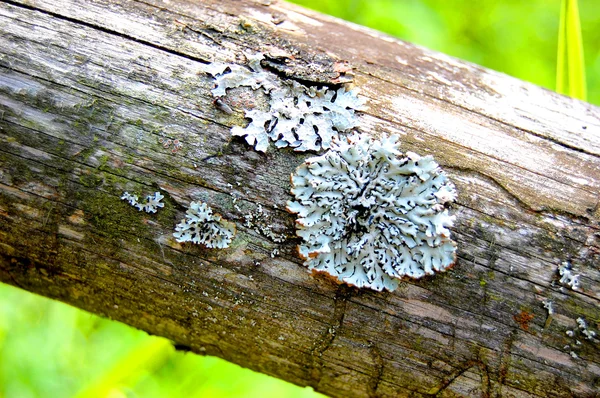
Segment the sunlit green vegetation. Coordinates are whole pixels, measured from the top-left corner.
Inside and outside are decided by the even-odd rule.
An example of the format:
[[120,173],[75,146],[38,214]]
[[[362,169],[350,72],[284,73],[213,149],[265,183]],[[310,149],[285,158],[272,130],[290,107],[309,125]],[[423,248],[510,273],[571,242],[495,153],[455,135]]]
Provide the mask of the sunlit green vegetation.
[[559,25],[557,62],[557,77],[556,90],[560,93],[567,94],[575,98],[586,100],[586,89],[585,66],[579,13],[577,0],[562,0],[561,11]]
[[97,398],[147,397],[151,398],[180,397],[190,398],[225,397],[307,398],[321,396],[308,389],[303,389],[279,380],[247,370],[214,357],[204,357],[175,351],[167,339],[149,336],[145,333],[117,322],[95,316],[67,305],[28,293],[7,285],[0,284],[0,398],[60,398],[64,397]]
[[[562,0],[487,0],[471,1],[437,0],[293,0],[297,4],[380,30],[403,39],[510,75],[555,90],[557,79],[557,54],[559,25]],[[585,58],[585,71],[577,72],[577,59],[571,73],[587,75],[587,101],[600,105],[600,5],[598,0],[581,0],[577,2],[571,0],[566,3],[578,3],[581,20],[581,33]],[[569,27],[571,42],[576,41],[574,14],[565,15]],[[568,58],[577,58],[577,47],[570,46],[575,53]]]
[[[317,396],[309,389],[302,389],[263,375],[257,374],[217,359],[176,352],[166,341],[118,323],[0,284],[0,398],[61,397],[294,397]],[[565,0],[482,0],[478,2],[435,0],[294,0],[299,4],[386,32],[401,38],[514,76],[555,90],[557,84],[561,92],[583,98],[582,84],[587,74],[587,100],[600,105],[600,8],[597,0],[579,1],[581,36],[577,34],[577,22],[565,7],[575,2]],[[559,27],[563,41],[559,43]],[[564,12],[561,19],[561,1]],[[559,61],[557,74],[557,52]]]

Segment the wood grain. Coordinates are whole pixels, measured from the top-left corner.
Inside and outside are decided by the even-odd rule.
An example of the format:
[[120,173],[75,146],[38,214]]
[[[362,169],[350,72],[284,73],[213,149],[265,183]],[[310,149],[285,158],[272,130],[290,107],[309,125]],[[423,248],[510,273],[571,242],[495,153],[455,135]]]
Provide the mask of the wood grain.
[[[597,332],[600,320],[600,109],[521,81],[360,27],[277,1],[191,1],[32,0],[0,2],[0,280],[167,337],[199,353],[218,357],[336,397],[440,396],[589,397],[600,391],[600,341],[584,339],[575,322],[580,316]],[[242,100],[251,101],[248,91],[234,90],[231,99],[235,114],[222,113],[212,102],[213,79],[201,71],[213,61],[244,63],[243,51],[262,52],[268,57],[265,66],[284,77],[316,85],[350,82],[369,100],[361,117],[360,132],[377,137],[385,133],[401,134],[404,150],[434,155],[458,187],[456,236],[459,262],[452,271],[422,280],[403,282],[396,292],[379,293],[336,285],[323,277],[309,274],[296,254],[294,217],[283,210],[290,197],[289,175],[308,155],[280,149],[261,154],[228,133],[231,126],[244,124]],[[203,200],[237,226],[238,234],[229,250],[213,250],[176,243],[171,235],[190,200]],[[145,196],[160,189],[167,205],[155,215],[141,213],[118,198],[126,190]],[[582,274],[579,292],[559,286],[557,266],[567,260]],[[179,139],[184,147],[174,154],[159,139]],[[286,240],[280,244],[263,232],[266,227]],[[550,318],[542,301],[552,300],[555,312]],[[248,214],[254,215],[253,227],[244,226]]]

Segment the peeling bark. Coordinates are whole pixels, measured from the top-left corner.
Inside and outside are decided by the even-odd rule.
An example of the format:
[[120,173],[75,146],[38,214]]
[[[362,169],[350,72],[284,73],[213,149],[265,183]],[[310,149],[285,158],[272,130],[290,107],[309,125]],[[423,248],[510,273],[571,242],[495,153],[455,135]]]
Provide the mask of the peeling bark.
[[[200,354],[212,355],[336,397],[440,396],[589,397],[600,389],[599,340],[584,338],[575,321],[580,316],[597,332],[600,319],[600,110],[516,79],[282,2],[260,1],[192,1],[10,0],[0,7],[0,280],[161,335]],[[360,291],[308,273],[297,256],[294,217],[283,210],[290,197],[289,174],[308,156],[287,149],[256,153],[242,139],[230,137],[230,127],[244,124],[243,107],[254,98],[246,89],[231,90],[231,115],[212,103],[212,77],[200,72],[208,62],[244,63],[243,51],[265,53],[265,67],[282,77],[307,84],[337,87],[342,83],[355,85],[368,100],[359,131],[369,135],[400,134],[404,150],[434,155],[458,188],[457,221],[458,262],[454,269],[442,275],[402,283],[396,293]],[[171,233],[191,200],[202,200],[236,225],[238,232],[229,249],[214,250],[175,242]],[[155,214],[140,212],[119,199],[124,190],[142,196],[161,191],[166,206]],[[580,275],[582,288],[576,292],[558,284],[557,266],[568,260]],[[174,153],[163,145],[166,139],[178,139],[184,146]],[[287,239],[281,244],[265,235],[265,227]],[[542,301],[552,300],[555,312],[549,315]],[[253,214],[253,227],[244,226],[247,214]]]

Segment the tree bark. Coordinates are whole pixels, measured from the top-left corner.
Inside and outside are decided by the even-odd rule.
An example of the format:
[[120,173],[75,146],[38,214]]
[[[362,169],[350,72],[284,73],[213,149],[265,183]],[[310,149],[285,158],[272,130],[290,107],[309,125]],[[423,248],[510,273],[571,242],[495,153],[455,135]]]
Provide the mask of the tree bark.
[[[589,331],[598,331],[600,316],[600,109],[516,79],[279,1],[215,1],[13,0],[0,2],[0,280],[169,338],[199,354],[215,355],[241,365],[337,397],[428,396],[596,397],[600,388],[600,357],[598,336],[587,338],[575,320],[585,319]],[[457,187],[460,196],[453,208],[458,220],[452,233],[458,244],[458,262],[451,271],[416,281],[404,281],[398,291],[377,293],[335,284],[325,277],[309,274],[296,254],[295,217],[284,210],[290,191],[289,174],[310,155],[281,149],[258,153],[228,130],[245,123],[241,103],[229,114],[213,104],[213,79],[200,71],[210,62],[244,63],[243,51],[265,53],[265,66],[286,78],[318,86],[351,82],[368,99],[359,130],[368,135],[400,134],[403,150],[434,155]],[[203,200],[238,227],[231,248],[219,250],[175,242],[171,233],[191,200]],[[163,192],[166,205],[155,214],[140,212],[119,199],[124,190],[142,195]],[[580,276],[581,288],[575,291],[559,283],[558,265],[568,261]],[[177,138],[184,146],[175,153],[163,143]],[[553,302],[553,315],[543,306],[545,301]],[[246,223],[247,214],[253,214],[253,227]],[[285,236],[284,243],[273,240],[272,235]]]

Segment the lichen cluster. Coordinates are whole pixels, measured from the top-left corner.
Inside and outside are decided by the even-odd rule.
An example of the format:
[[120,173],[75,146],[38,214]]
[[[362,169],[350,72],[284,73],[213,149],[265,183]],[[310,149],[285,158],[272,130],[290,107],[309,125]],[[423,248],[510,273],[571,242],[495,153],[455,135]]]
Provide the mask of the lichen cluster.
[[579,279],[580,275],[579,274],[575,274],[570,263],[568,262],[562,262],[558,268],[558,272],[561,277],[559,281],[560,284],[568,287],[574,290],[578,290],[580,287]]
[[157,191],[152,195],[147,196],[144,202],[139,202],[139,199],[137,195],[133,195],[125,191],[121,197],[122,200],[126,200],[129,204],[135,207],[140,211],[144,211],[148,213],[156,213],[158,209],[164,207],[164,203],[160,201],[165,197]]
[[227,248],[231,242],[236,232],[235,224],[224,220],[219,214],[213,213],[212,209],[205,203],[192,201],[186,213],[186,217],[176,226],[174,236],[177,242],[181,243],[185,242],[189,242],[197,244],[202,244],[208,248]]
[[579,317],[576,321],[579,329],[586,339],[591,340],[591,341],[595,339],[596,333],[590,328],[588,326],[586,322],[583,318]]
[[[265,152],[273,142],[276,148],[290,147],[297,151],[328,151],[323,154],[307,159],[292,176],[292,192],[296,200],[288,202],[287,209],[297,215],[297,235],[304,239],[298,249],[309,269],[329,273],[343,283],[378,290],[395,290],[403,277],[418,278],[451,268],[456,258],[456,244],[450,239],[450,229],[455,219],[449,213],[446,205],[456,199],[455,188],[430,155],[423,157],[411,152],[401,153],[397,135],[376,140],[351,131],[359,125],[356,111],[363,108],[364,102],[355,91],[303,85],[295,81],[283,79],[261,66],[262,54],[246,55],[248,66],[214,63],[206,66],[205,71],[215,77],[216,84],[212,91],[217,108],[228,114],[234,113],[227,103],[228,90],[248,86],[266,99],[242,110],[250,122],[246,127],[234,126],[231,131],[234,136],[242,136],[258,151]],[[192,202],[184,220],[177,225],[174,236],[178,242],[193,242],[211,248],[227,248],[235,233],[235,224],[224,220],[204,203]],[[245,226],[252,229],[254,216],[247,214]]]
[[449,227],[453,226],[454,216],[449,215],[445,205],[456,198],[455,188],[430,155],[422,157],[414,153],[401,154],[396,135],[375,140],[357,134],[332,143],[332,148],[323,155],[307,159],[292,176],[292,190],[295,200],[288,202],[288,210],[298,214],[296,234],[304,239],[298,250],[309,269],[329,273],[342,282],[359,287],[366,287],[379,291],[383,289],[394,290],[402,277],[418,278],[448,269],[455,263],[455,243],[451,240]]
[[296,151],[302,151],[328,149],[332,141],[341,132],[346,132],[359,125],[355,111],[363,108],[365,100],[357,96],[357,90],[347,91],[343,88],[335,89],[309,87],[294,81],[283,80],[276,75],[264,69],[260,63],[263,56],[259,55],[248,55],[248,68],[239,65],[221,64],[213,64],[205,70],[216,78],[216,85],[212,92],[216,98],[227,96],[227,89],[245,86],[255,90],[262,89],[268,97],[268,109],[244,109],[244,115],[252,121],[245,127],[234,126],[231,131],[233,136],[241,136],[258,151],[265,152],[271,140],[277,148],[292,147]]

